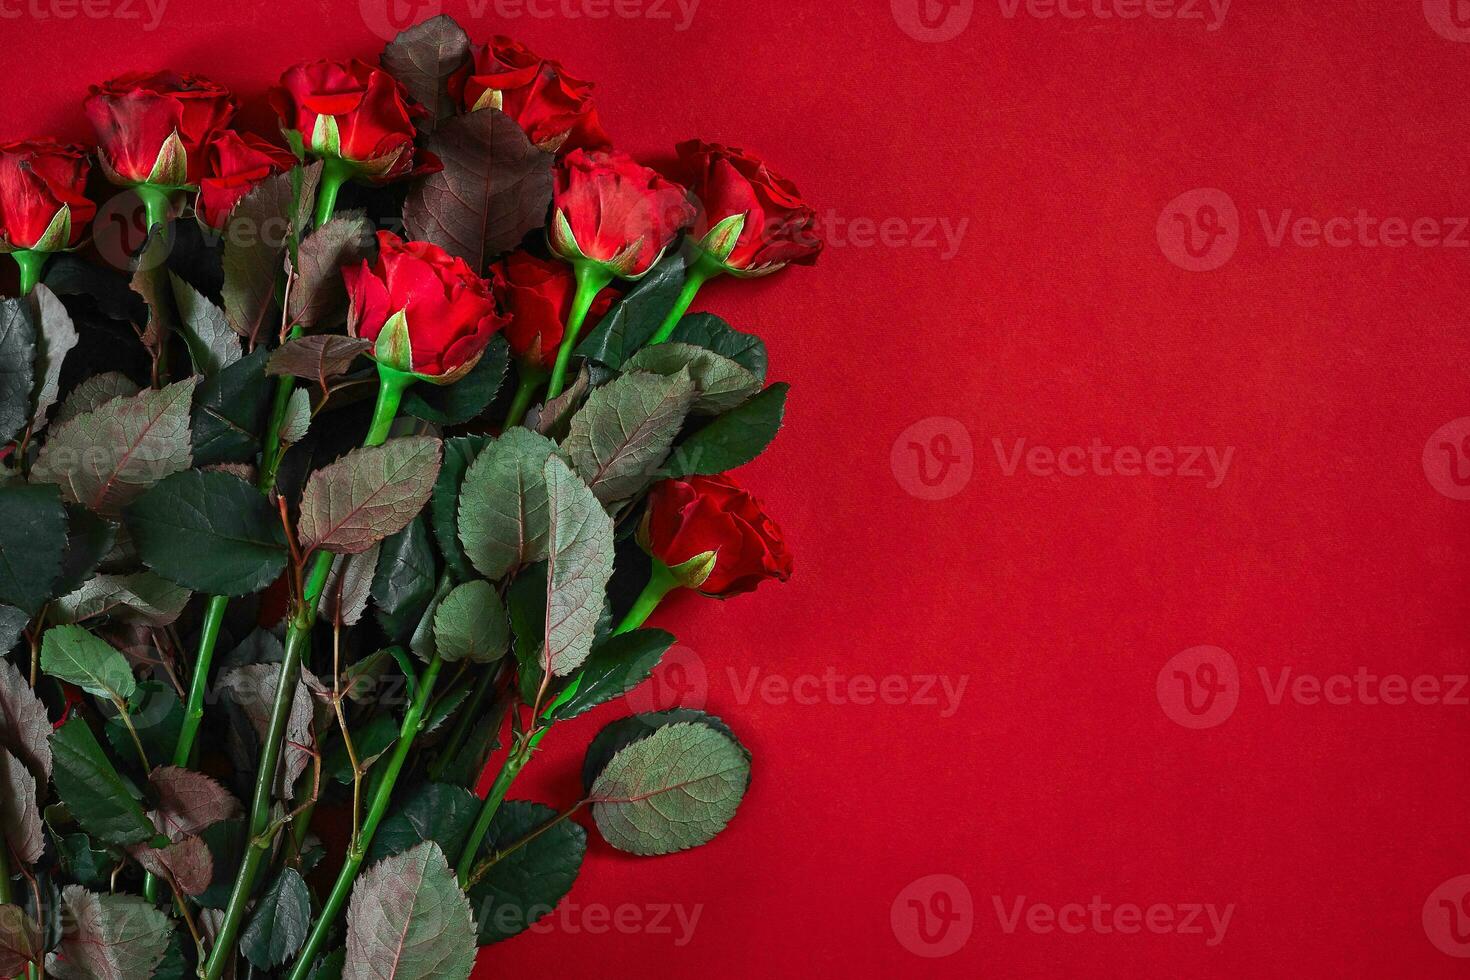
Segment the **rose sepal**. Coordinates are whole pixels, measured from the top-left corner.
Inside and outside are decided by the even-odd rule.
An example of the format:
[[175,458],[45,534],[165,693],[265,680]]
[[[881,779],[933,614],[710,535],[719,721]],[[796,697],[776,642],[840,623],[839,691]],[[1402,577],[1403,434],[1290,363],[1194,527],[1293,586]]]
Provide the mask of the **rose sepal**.
[[475,368],[483,356],[483,352],[478,353],[450,371],[442,374],[431,374],[412,370],[413,356],[411,333],[408,328],[406,311],[399,311],[385,323],[369,356],[376,362],[381,373],[406,379],[408,383],[420,381],[439,386],[446,386],[460,381]]
[[613,277],[634,283],[647,275],[665,256],[667,249],[661,250],[644,272],[634,273],[645,238],[641,237],[627,245],[609,260],[604,261],[591,258],[586,254],[577,241],[565,212],[557,209],[548,236],[549,245],[555,254],[578,267],[579,271],[585,267],[594,267],[600,270],[609,282]]
[[27,251],[48,254],[73,250],[68,244],[72,233],[71,205],[63,204],[53,217],[47,228],[38,241],[28,249],[20,249],[4,238],[0,236],[0,254]]

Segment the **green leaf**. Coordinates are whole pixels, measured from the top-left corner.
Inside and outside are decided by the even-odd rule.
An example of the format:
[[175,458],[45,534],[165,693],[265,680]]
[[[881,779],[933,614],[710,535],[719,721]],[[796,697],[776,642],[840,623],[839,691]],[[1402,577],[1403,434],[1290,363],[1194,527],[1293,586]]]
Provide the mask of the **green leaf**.
[[404,413],[441,426],[461,425],[478,417],[490,406],[503,384],[509,360],[509,347],[503,336],[496,334],[474,367],[462,379],[447,385],[422,384],[414,386],[406,394],[401,405]]
[[37,778],[20,761],[6,749],[0,748],[0,818],[0,830],[3,834],[3,842],[24,865],[33,865],[42,858],[45,842],[38,802]]
[[127,785],[108,759],[83,719],[75,717],[53,733],[51,743],[55,768],[53,780],[59,795],[87,833],[104,842],[124,846],[148,841],[156,837],[156,831]]
[[0,603],[0,651],[9,652],[14,649],[30,618],[29,614],[15,607]]
[[311,921],[311,899],[306,885],[295,869],[283,868],[257,902],[251,918],[240,935],[240,947],[246,958],[258,969],[269,970],[284,963],[298,952],[304,944]]
[[750,777],[750,759],[739,742],[703,724],[679,723],[663,727],[618,752],[601,772],[591,789],[594,819],[607,842],[621,850],[640,855],[668,854],[707,843],[729,823],[745,793]]
[[7,441],[16,436],[32,416],[31,394],[34,382],[33,364],[36,351],[36,329],[28,303],[22,299],[9,298],[0,301],[0,442]]
[[62,866],[68,876],[86,887],[103,890],[108,886],[112,871],[119,862],[111,852],[93,847],[90,837],[82,833],[73,833],[57,839],[58,856]]
[[523,570],[513,579],[507,593],[507,602],[514,639],[514,650],[518,666],[517,679],[522,700],[528,705],[534,703],[542,684],[544,673],[541,663],[546,618],[547,570],[545,563],[538,563]]
[[295,261],[295,278],[292,283],[288,302],[290,322],[307,330],[323,325],[340,324],[345,319],[348,297],[341,272],[344,267],[355,267],[373,251],[373,237],[369,222],[361,213],[333,217],[301,241]]
[[650,675],[674,640],[674,635],[655,629],[639,629],[613,637],[595,647],[582,668],[581,681],[574,695],[557,706],[554,717],[558,720],[568,720],[629,692]]
[[91,694],[122,703],[135,691],[136,682],[126,658],[114,647],[80,627],[65,625],[54,627],[46,631],[43,638],[40,660],[41,669],[48,675],[77,686]]
[[49,742],[52,729],[44,703],[37,697],[18,668],[8,660],[0,658],[0,745],[12,752],[36,774],[48,780],[52,770],[52,759]]
[[560,450],[602,504],[610,504],[634,497],[652,483],[693,403],[694,389],[688,374],[681,371],[668,378],[640,372],[627,373],[591,393],[584,407],[571,420],[569,433]]
[[176,273],[169,273],[174,300],[179,314],[179,327],[197,373],[209,376],[240,360],[242,356],[240,341],[227,322],[224,312],[207,299]]
[[124,575],[96,575],[77,590],[55,601],[51,606],[51,618],[57,623],[74,623],[109,614],[129,622],[143,622],[160,626],[168,625],[177,619],[190,598],[191,592],[149,571]]
[[320,614],[328,621],[339,625],[352,626],[357,624],[366,608],[379,557],[381,544],[356,555],[342,555],[335,558],[319,603]]
[[479,945],[487,945],[519,934],[552,911],[573,886],[586,853],[587,837],[585,829],[572,820],[563,820],[548,830],[541,830],[557,816],[556,811],[542,804],[523,801],[506,801],[496,813],[480,853],[496,858],[486,874],[469,891],[477,913]]
[[438,578],[434,554],[424,518],[419,515],[401,531],[383,541],[371,587],[371,595],[375,604],[375,616],[390,640],[395,643],[408,643],[436,593]]
[[520,566],[546,558],[548,527],[548,504],[543,466],[556,450],[555,443],[518,426],[488,445],[468,468],[461,491],[459,505],[459,536],[469,560],[485,579],[497,580]]
[[169,918],[142,898],[134,896],[97,894],[76,885],[68,885],[63,891],[66,925],[58,951],[48,958],[46,974],[59,980],[140,980],[151,977],[166,952],[173,927]]
[[773,441],[782,424],[789,384],[779,383],[769,387],[737,408],[717,418],[678,445],[670,456],[667,476],[706,475],[723,473],[752,461]]
[[546,626],[541,664],[557,676],[564,676],[579,667],[589,654],[613,567],[614,539],[612,522],[588,486],[557,456],[547,459],[544,472],[547,487],[549,539]]
[[404,852],[425,841],[435,842],[445,854],[460,854],[481,807],[481,799],[464,787],[441,783],[428,783],[419,787],[384,820],[374,837],[366,860],[369,864]]
[[654,335],[674,305],[684,285],[685,271],[683,260],[679,254],[670,254],[643,278],[606,314],[592,331],[578,344],[575,354],[619,370],[626,359],[644,346]]
[[611,722],[602,729],[589,745],[583,761],[582,774],[584,787],[589,793],[598,776],[612,758],[625,747],[651,735],[660,728],[677,723],[692,723],[703,724],[725,735],[738,744],[738,739],[733,732],[720,718],[695,709],[675,708],[670,710],[634,715]]
[[210,851],[214,874],[210,887],[194,898],[202,907],[222,910],[227,904],[233,885],[236,873],[245,850],[247,837],[244,819],[236,819],[213,824],[199,834]]
[[427,842],[380,862],[362,874],[355,885],[347,917],[347,952],[343,980],[466,980],[469,976],[475,957],[475,933],[469,902],[458,886],[437,843]]
[[66,595],[74,592],[93,576],[116,542],[118,526],[100,517],[78,504],[65,504],[68,541],[60,576],[52,587],[52,595]]
[[652,346],[640,351],[623,366],[625,371],[644,371],[667,377],[687,371],[697,393],[692,409],[695,414],[716,415],[737,407],[761,389],[761,381],[755,374],[731,359],[697,346],[672,342]]
[[231,328],[254,344],[264,339],[268,324],[278,323],[277,283],[289,249],[309,221],[322,166],[318,163],[265,179],[241,199],[231,213],[224,237],[222,299]]
[[337,949],[320,958],[314,966],[308,975],[307,980],[341,980],[345,963],[346,949]]
[[30,298],[33,309],[33,321],[37,325],[34,406],[32,417],[33,433],[41,431],[47,425],[47,414],[59,399],[61,372],[66,356],[78,343],[79,337],[71,318],[65,307],[52,291],[41,283],[34,288]]
[[436,541],[450,571],[458,581],[466,581],[474,577],[475,573],[461,546],[458,523],[459,498],[466,472],[482,450],[491,442],[491,437],[482,435],[469,435],[447,439],[444,444],[444,460],[431,497],[429,509]]
[[39,926],[19,905],[5,904],[0,906],[0,976],[17,977],[24,973],[28,963],[37,962],[44,956],[44,946]]
[[412,339],[408,327],[405,310],[399,310],[381,327],[374,346],[373,357],[379,363],[400,372],[407,373],[412,371],[413,365]]
[[300,442],[308,433],[312,419],[312,403],[308,388],[296,388],[289,395],[286,413],[278,433],[280,442],[288,446]]
[[[170,758],[174,752],[184,715],[184,707],[171,685],[159,680],[145,680],[138,683],[136,689],[127,702],[128,714],[151,761]],[[117,755],[130,760],[136,758],[136,748],[129,732],[120,717],[109,712],[104,727],[104,733],[109,744]]]
[[265,425],[273,388],[264,374],[269,353],[262,347],[204,380],[199,386],[192,415],[192,443],[195,466],[204,466],[222,463],[252,463],[260,449],[258,435]]
[[509,626],[506,610],[496,589],[483,580],[473,580],[457,587],[440,602],[435,611],[433,625],[435,641],[441,658],[448,662],[468,660],[478,664],[490,664],[504,656],[509,644]]
[[217,595],[242,596],[265,588],[280,576],[287,562],[287,544],[280,518],[264,496],[246,482],[226,472],[192,470],[170,476],[146,492],[128,508],[126,521],[144,563],[161,575],[192,590]]
[[29,485],[17,483],[0,486],[0,601],[34,613],[53,595],[53,587],[61,574],[67,542],[67,516],[57,487],[44,484]]
[[159,390],[148,389],[134,396],[110,400],[100,408],[56,426],[32,469],[33,481],[59,484],[67,501],[79,503],[105,516],[113,517],[142,492],[165,477],[188,468],[191,462],[189,409],[196,382],[190,378]]
[[[373,763],[397,741],[401,725],[391,715],[383,714],[374,717],[364,724],[353,726],[353,748],[364,774],[371,768]],[[352,757],[346,750],[346,743],[339,740],[323,762],[324,775],[340,783],[347,784],[353,781]]]
[[58,425],[78,416],[95,410],[115,398],[136,395],[141,388],[125,375],[119,372],[105,372],[83,379],[73,388],[61,404],[53,421]]
[[381,446],[354,450],[341,460],[311,474],[303,493],[298,531],[303,550],[323,549],[339,553],[355,553],[367,550],[374,543],[402,530],[427,503],[441,464],[441,442],[435,438],[419,436],[391,440]]

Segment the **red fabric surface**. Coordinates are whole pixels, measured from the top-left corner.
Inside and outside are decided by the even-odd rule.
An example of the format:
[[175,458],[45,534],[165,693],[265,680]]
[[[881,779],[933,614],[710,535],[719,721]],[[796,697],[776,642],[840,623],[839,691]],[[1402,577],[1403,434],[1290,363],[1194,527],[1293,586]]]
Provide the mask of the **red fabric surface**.
[[[698,304],[766,337],[776,378],[794,383],[787,429],[769,454],[739,475],[782,522],[797,555],[794,580],[724,604],[684,596],[657,615],[684,643],[669,680],[728,721],[756,754],[755,782],[734,824],[707,848],[643,861],[595,844],[564,913],[482,956],[482,976],[877,976],[1436,977],[1464,972],[1451,922],[1470,872],[1467,692],[1449,678],[1465,673],[1470,504],[1448,468],[1470,416],[1467,135],[1470,48],[1444,2],[1237,0],[1214,31],[1209,3],[1153,3],[1137,19],[1042,14],[1054,5],[980,1],[957,37],[928,42],[910,0],[841,4],[703,0],[686,25],[672,0],[568,9],[664,12],[672,17],[531,17],[520,4],[448,5],[477,37],[508,32],[598,83],[603,122],[617,144],[648,160],[695,135],[761,151],[813,200],[836,239],[817,268],[709,288]],[[386,3],[171,2],[157,22],[134,0],[136,19],[38,18],[17,0],[4,9],[5,138],[83,135],[85,85],[125,70],[165,67],[206,72],[252,101],[251,121],[269,122],[260,95],[297,59],[375,54]],[[1066,453],[1067,477],[1039,458],[1006,472],[1018,439],[1030,447],[1209,447],[1232,456],[1224,478],[1114,474],[1116,460]],[[581,749],[621,705],[556,730],[514,793],[564,805],[576,797]],[[1275,232],[1282,215],[1355,219],[1431,219],[1447,245],[1372,246],[1350,226],[1342,248]],[[1276,689],[1285,668],[1343,693],[1333,674],[1441,678],[1441,695],[1389,705],[1352,687],[1342,705]],[[1238,215],[1238,248],[1219,269],[1183,250],[1179,214],[1203,237],[1231,209],[1201,188],[1223,190]],[[898,704],[850,702],[887,678],[919,674],[967,685],[954,712],[920,680]],[[1228,686],[1202,715],[1185,708],[1176,672]],[[934,492],[915,479],[913,443],[957,460],[947,472],[929,455]],[[1222,939],[1204,913],[1180,928],[1192,902],[1232,911]],[[1170,7],[1202,10],[1205,20],[1147,15]],[[858,686],[808,687],[829,672]],[[1078,932],[1046,928],[1049,908]],[[964,232],[951,250],[935,223]]]

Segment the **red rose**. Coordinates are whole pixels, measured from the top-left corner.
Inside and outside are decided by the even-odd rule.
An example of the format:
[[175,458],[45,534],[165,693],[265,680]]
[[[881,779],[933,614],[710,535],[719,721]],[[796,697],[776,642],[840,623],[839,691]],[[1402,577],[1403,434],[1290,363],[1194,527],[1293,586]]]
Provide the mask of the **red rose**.
[[606,149],[611,142],[602,128],[592,97],[593,84],[568,75],[558,62],[540,57],[518,42],[505,36],[496,36],[476,52],[473,64],[450,82],[467,112],[489,107],[504,111],[524,129],[533,145],[550,152],[569,152],[575,149]]
[[324,60],[296,65],[281,76],[280,85],[271,89],[269,97],[286,130],[298,131],[307,150],[315,155],[346,160],[360,175],[381,182],[439,169],[438,160],[421,150],[416,161],[414,119],[425,114],[425,110],[410,101],[404,88],[390,75],[359,60],[343,63]]
[[203,171],[202,147],[215,132],[227,125],[237,106],[227,89],[204,77],[188,73],[163,71],[150,74],[131,73],[91,88],[84,109],[98,136],[99,160],[110,181],[123,185],[149,183],[163,187],[176,187],[196,183]]
[[659,482],[651,491],[645,521],[640,533],[645,548],[662,563],[672,569],[713,552],[715,558],[706,578],[688,583],[706,595],[724,598],[754,590],[764,579],[788,580],[792,571],[792,558],[780,530],[764,512],[759,502],[725,476],[695,476]]
[[[515,252],[498,265],[498,270],[504,281],[503,297],[510,320],[504,331],[512,353],[521,359],[551,369],[564,336],[565,325],[570,314],[577,285],[574,273],[566,263],[544,260],[524,252]],[[616,294],[611,289],[600,292],[594,300],[586,322],[593,326],[607,312]]]
[[207,224],[217,229],[223,229],[230,212],[238,201],[264,179],[292,168],[298,162],[291,153],[253,134],[242,134],[227,129],[215,135],[205,147],[205,175],[199,181],[200,188],[198,210]]
[[[692,233],[726,270],[740,276],[758,276],[773,273],[791,263],[813,265],[824,246],[815,228],[815,211],[803,201],[794,184],[770,170],[762,160],[740,149],[694,140],[676,147],[691,190],[704,207]],[[733,222],[722,229],[718,228],[722,221],[743,215],[743,222]]]
[[389,232],[378,232],[379,253],[376,262],[342,270],[351,301],[348,329],[352,335],[376,341],[390,320],[402,315],[411,349],[412,371],[430,377],[455,376],[473,366],[494,334],[507,322],[498,312],[491,284],[473,273],[465,261],[428,242],[406,242]]
[[694,220],[695,212],[684,188],[669,181],[651,169],[638,164],[627,153],[576,150],[563,159],[555,171],[551,241],[555,252],[572,262],[587,258],[604,266],[609,273],[628,279],[638,279],[653,267],[682,230]]
[[86,151],[46,138],[0,145],[0,252],[19,250],[55,252],[75,245],[95,213],[95,205],[83,195],[89,164]]

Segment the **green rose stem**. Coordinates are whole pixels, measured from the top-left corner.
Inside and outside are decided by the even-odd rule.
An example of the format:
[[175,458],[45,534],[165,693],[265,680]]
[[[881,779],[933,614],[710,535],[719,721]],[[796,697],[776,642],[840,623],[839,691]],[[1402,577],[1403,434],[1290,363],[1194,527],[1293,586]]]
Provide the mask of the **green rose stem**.
[[[310,636],[318,605],[335,556],[331,552],[319,551],[313,558],[302,589],[301,600],[294,611],[288,629],[282,666],[257,772],[249,819],[249,844],[242,861],[216,939],[202,976],[207,980],[220,980],[234,952],[235,944],[258,874],[270,853],[275,834],[270,818],[274,784],[303,657],[310,645]],[[412,375],[379,365],[380,384],[377,402],[364,446],[377,446],[385,442],[405,391],[414,380]]]
[[589,261],[579,261],[574,264],[577,286],[572,308],[563,339],[552,373],[547,393],[548,400],[561,394],[565,386],[567,371],[578,336],[593,302],[598,293],[612,281],[613,277],[601,264]]
[[437,649],[419,680],[417,694],[404,716],[395,750],[379,780],[365,820],[349,847],[344,864],[316,922],[289,975],[290,980],[305,980],[337,917],[349,900],[354,883],[379,825],[385,816],[390,803],[393,790],[418,733],[423,725],[425,713],[442,665]]
[[521,361],[519,367],[519,376],[517,388],[503,428],[510,429],[520,424],[533,401],[537,391],[546,380],[548,376],[547,372],[538,365],[527,361]]
[[458,718],[448,738],[442,743],[438,756],[428,769],[428,777],[431,782],[440,782],[447,767],[455,760],[471,730],[481,718],[480,711],[485,699],[491,688],[495,686],[501,677],[501,671],[483,670],[462,707],[458,710]]
[[48,253],[28,250],[18,250],[10,253],[19,268],[20,282],[20,295],[25,296],[29,295],[40,280],[43,267],[49,257]]
[[[554,700],[541,717],[542,726],[530,733],[511,751],[484,800],[476,822],[468,837],[456,868],[456,873],[462,887],[468,888],[480,848],[498,810],[511,786],[553,724],[551,716],[560,705],[563,698],[576,691],[578,683],[575,679],[558,699]],[[680,584],[667,566],[655,558],[649,582],[615,630],[613,635],[620,635],[637,628],[645,622],[666,595]]]
[[323,162],[323,169],[321,174],[315,213],[315,224],[319,227],[327,222],[334,212],[338,194],[342,186],[352,178],[354,171],[352,165],[338,157],[324,157]]
[[171,209],[170,192],[155,185],[145,183],[132,186],[133,191],[144,207],[147,230],[150,232],[156,227],[167,225]]
[[649,342],[650,345],[663,343],[667,341],[692,304],[699,291],[708,281],[724,272],[724,267],[706,252],[700,250],[696,259],[687,266],[684,286],[674,306]]

